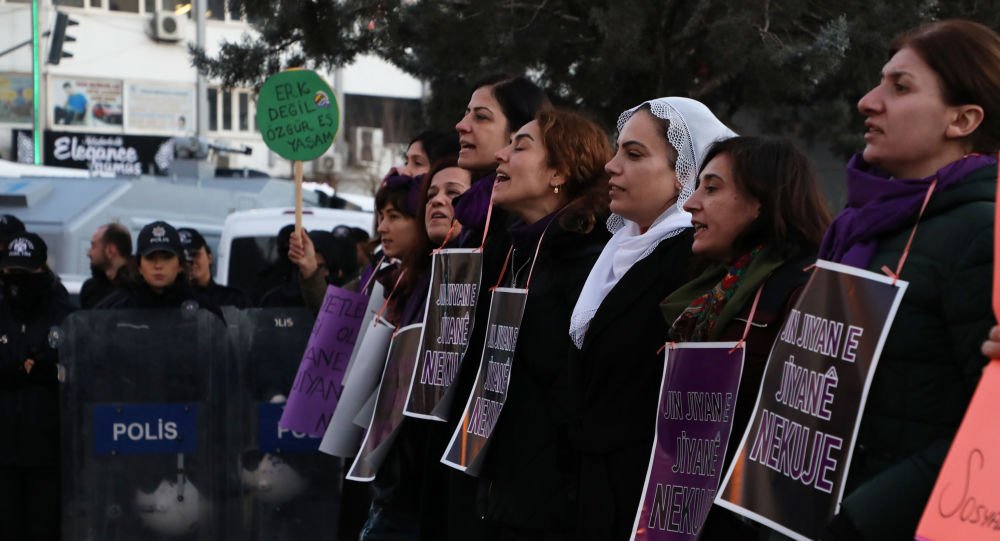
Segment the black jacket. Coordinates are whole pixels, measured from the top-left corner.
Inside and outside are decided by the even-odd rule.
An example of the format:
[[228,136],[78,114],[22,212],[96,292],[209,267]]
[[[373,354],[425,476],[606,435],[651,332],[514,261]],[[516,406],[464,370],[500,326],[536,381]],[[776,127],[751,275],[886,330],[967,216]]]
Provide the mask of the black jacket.
[[[589,233],[576,233],[565,230],[555,220],[544,237],[534,267],[513,361],[507,398],[485,459],[479,485],[482,516],[500,528],[571,533],[577,502],[577,457],[570,444],[568,433],[572,408],[568,382],[567,362],[573,345],[568,333],[570,317],[586,278],[610,236],[600,220]],[[517,288],[525,285],[535,245],[515,248],[504,283]]]
[[691,278],[691,247],[693,231],[689,229],[679,235],[662,241],[649,255],[633,265],[606,296],[591,321],[581,350],[571,349],[569,368],[571,388],[576,400],[576,413],[570,432],[575,449],[580,456],[580,508],[575,522],[576,532],[574,539],[599,541],[628,540],[638,507],[654,436],[664,356],[660,349],[667,339],[669,326],[660,313],[659,301]]
[[[61,324],[72,308],[57,281],[53,281],[47,298],[43,299],[39,309],[26,313],[13,307],[9,298],[0,299],[0,432],[3,436],[0,446],[0,464],[55,468],[59,463],[59,405],[57,371],[58,354],[49,341],[50,329]],[[28,357],[36,361],[30,373],[25,372],[24,363]]]
[[94,308],[104,299],[113,294],[116,290],[126,286],[129,281],[127,265],[123,265],[117,272],[114,280],[110,280],[104,272],[94,275],[82,284],[79,295],[79,303],[81,308],[86,309]]
[[188,284],[183,276],[179,275],[177,280],[171,285],[165,288],[162,293],[156,293],[141,279],[128,287],[118,290],[98,304],[95,308],[100,309],[170,309],[181,308],[187,301],[194,301],[198,307],[203,308],[223,318],[222,312],[219,307],[206,298],[199,296],[195,290]]
[[205,299],[209,304],[219,307],[226,306],[233,306],[239,309],[249,308],[251,305],[249,296],[241,290],[233,287],[224,286],[217,284],[214,280],[210,280],[206,286],[193,286],[195,296],[201,299]]
[[[865,539],[911,539],[953,438],[987,361],[979,349],[995,319],[991,309],[994,222],[997,170],[995,164],[973,172],[957,184],[932,196],[917,229],[900,277],[909,284],[886,339],[872,382],[863,414],[841,509]],[[894,270],[909,240],[912,227],[908,226],[879,238],[877,250],[867,269],[877,273],[885,264]]]

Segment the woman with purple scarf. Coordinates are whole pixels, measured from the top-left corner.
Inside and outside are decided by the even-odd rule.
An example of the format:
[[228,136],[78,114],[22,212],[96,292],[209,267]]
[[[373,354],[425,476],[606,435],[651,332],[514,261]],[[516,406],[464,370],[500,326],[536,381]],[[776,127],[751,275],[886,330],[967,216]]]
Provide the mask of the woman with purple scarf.
[[825,539],[912,539],[939,470],[987,360],[978,348],[994,321],[990,306],[994,203],[997,173],[996,153],[1000,145],[1000,37],[985,26],[967,21],[949,20],[924,25],[894,39],[880,83],[857,103],[866,120],[865,147],[847,166],[848,203],[827,232],[820,251],[820,258],[898,276],[909,284],[886,341],[871,387],[859,432],[840,513],[828,527]]

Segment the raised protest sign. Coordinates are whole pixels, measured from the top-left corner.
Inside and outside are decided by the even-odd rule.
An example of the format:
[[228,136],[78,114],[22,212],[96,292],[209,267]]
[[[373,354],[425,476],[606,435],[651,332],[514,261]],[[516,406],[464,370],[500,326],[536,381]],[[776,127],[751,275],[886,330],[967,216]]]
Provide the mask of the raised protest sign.
[[421,332],[421,324],[413,324],[399,330],[391,342],[378,392],[374,411],[360,451],[354,461],[346,479],[357,481],[372,481],[393,443],[404,418],[403,409],[412,374]]
[[270,149],[284,158],[295,161],[308,161],[320,157],[333,142],[339,126],[339,112],[335,96],[327,83],[311,70],[291,69],[277,73],[269,77],[260,90],[257,105],[257,125],[265,142]]
[[996,416],[1000,409],[1000,361],[993,360],[986,368],[941,470],[916,532],[916,539],[923,541],[983,541],[1000,539],[1000,492],[996,489],[1000,478],[1000,431],[997,427]]
[[279,427],[319,437],[323,436],[343,389],[343,376],[348,364],[369,299],[367,295],[348,291],[335,286],[329,286],[318,314],[308,343],[279,423]]
[[354,422],[356,416],[376,389],[384,369],[389,347],[395,328],[381,319],[377,319],[364,327],[364,336],[355,349],[356,356],[349,372],[345,377],[343,393],[319,448],[324,453],[345,458],[357,455],[364,432],[364,427],[357,426]]
[[482,267],[482,251],[470,249],[449,249],[436,252],[433,256],[430,287],[425,311],[423,332],[404,415],[441,421],[445,421],[453,396],[451,384],[456,376],[466,351],[470,334],[474,324]]
[[339,126],[339,111],[335,96],[327,83],[314,72],[300,69],[290,69],[270,76],[261,88],[258,96],[256,120],[260,132],[268,148],[284,158],[293,161],[296,185],[296,208],[295,233],[299,234],[301,230],[302,200],[302,162],[318,158],[332,145]]
[[[917,529],[916,539],[922,541],[972,541],[1000,539],[1000,493],[995,489],[1000,482],[1000,431],[996,428],[995,416],[1000,409],[1000,360],[992,359],[984,369],[982,376],[939,474]],[[994,317],[1000,318],[1000,259],[994,258],[992,302]],[[1000,253],[1000,206],[995,205],[994,240],[994,254]],[[1000,184],[996,192],[1000,200]]]
[[745,349],[735,343],[706,342],[702,343],[683,343],[667,348],[656,425],[656,431],[642,498],[631,537],[632,541],[692,540],[696,538],[715,499],[731,430],[743,365]]
[[782,327],[769,356],[754,412],[715,503],[798,540],[817,539],[822,529],[839,510],[859,424],[870,384],[886,337],[907,284],[879,274],[820,260],[801,296]]
[[492,293],[485,343],[476,379],[460,421],[442,458],[443,463],[472,475],[478,475],[491,438],[505,402],[511,376],[511,367],[527,296],[527,289],[495,288]]

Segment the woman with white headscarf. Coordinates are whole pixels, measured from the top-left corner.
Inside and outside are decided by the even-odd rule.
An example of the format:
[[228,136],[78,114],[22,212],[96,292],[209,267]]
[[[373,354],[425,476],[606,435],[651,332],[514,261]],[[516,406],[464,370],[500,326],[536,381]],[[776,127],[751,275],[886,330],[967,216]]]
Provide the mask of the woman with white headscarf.
[[569,333],[577,349],[570,363],[570,378],[578,414],[570,435],[580,455],[580,508],[575,539],[611,540],[628,539],[640,498],[653,438],[663,360],[658,350],[667,338],[668,326],[660,314],[659,301],[692,277],[691,259],[692,232],[691,215],[681,207],[695,189],[696,177],[706,152],[714,142],[736,136],[701,103],[687,98],[670,97],[651,100],[624,112],[617,121],[619,134],[615,157],[604,166],[610,177],[611,216],[607,226],[613,234],[589,275],[573,311]]

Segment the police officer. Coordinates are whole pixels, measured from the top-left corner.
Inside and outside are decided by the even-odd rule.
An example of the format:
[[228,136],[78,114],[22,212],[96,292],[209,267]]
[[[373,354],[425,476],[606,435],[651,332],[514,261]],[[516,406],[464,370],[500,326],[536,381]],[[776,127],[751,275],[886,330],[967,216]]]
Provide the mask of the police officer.
[[189,284],[184,271],[184,253],[178,232],[174,227],[164,221],[157,221],[143,226],[137,238],[136,249],[138,278],[135,283],[125,289],[118,290],[99,304],[96,308],[180,308],[188,301],[194,301],[200,306],[220,315],[217,307],[206,299],[200,298]]
[[54,327],[59,325],[72,308],[57,279],[47,266],[47,245],[37,234],[23,232],[12,235],[0,254],[0,270],[3,284],[0,305],[0,440],[0,539],[58,539],[60,535],[59,430],[58,366],[57,359],[58,334]]
[[25,232],[25,226],[22,221],[15,216],[10,214],[2,214],[0,217],[0,242],[3,246],[7,246],[7,240],[16,234]]
[[219,307],[226,306],[234,306],[240,309],[251,307],[249,297],[242,291],[236,288],[220,285],[214,282],[211,273],[211,267],[214,260],[212,253],[203,236],[196,230],[192,228],[179,228],[178,233],[185,256],[186,264],[186,272],[196,295]]

